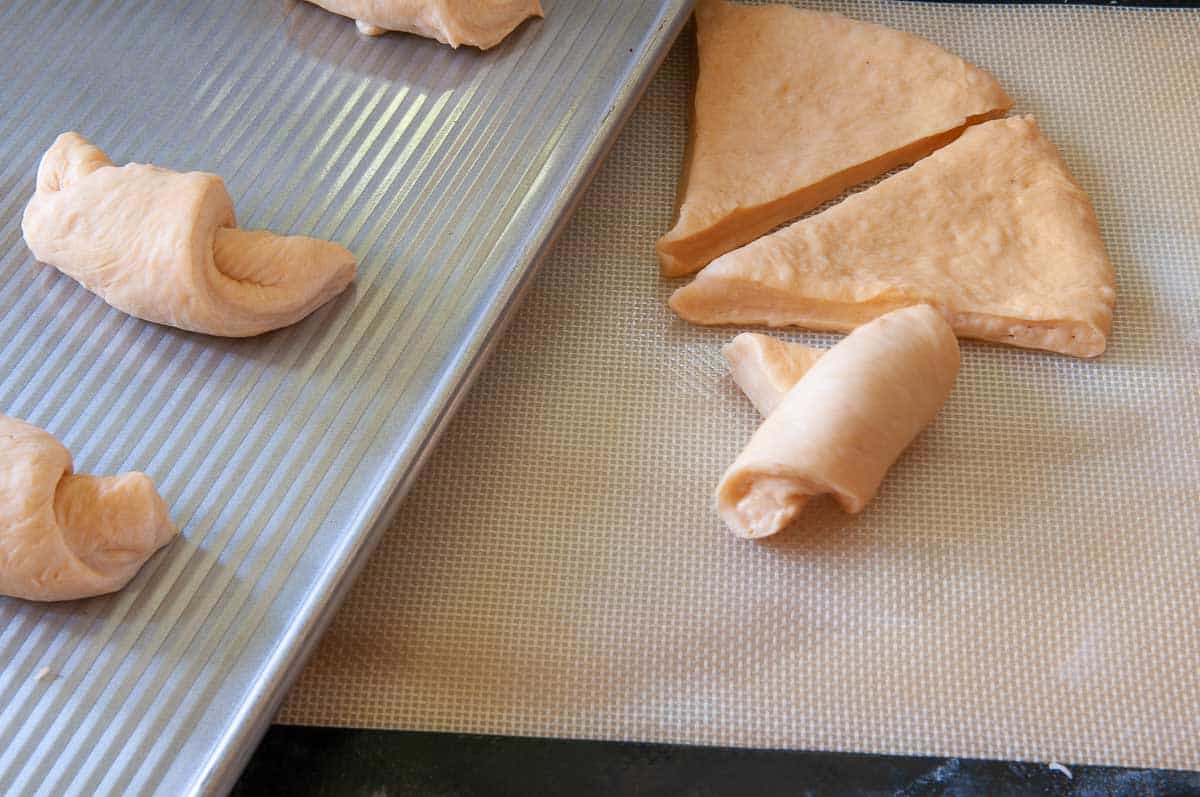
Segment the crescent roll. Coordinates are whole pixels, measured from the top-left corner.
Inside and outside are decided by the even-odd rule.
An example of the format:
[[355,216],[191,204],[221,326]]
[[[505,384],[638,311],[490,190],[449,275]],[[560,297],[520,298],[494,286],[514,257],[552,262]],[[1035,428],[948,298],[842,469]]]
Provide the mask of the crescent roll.
[[830,492],[847,512],[858,513],[873,497],[891,465],[937,413],[951,391],[959,369],[960,357],[956,337],[944,318],[928,304],[899,309],[863,325],[819,357],[777,404],[721,479],[716,495],[719,513],[734,534],[747,538],[762,538],[777,533],[793,521],[812,496]]

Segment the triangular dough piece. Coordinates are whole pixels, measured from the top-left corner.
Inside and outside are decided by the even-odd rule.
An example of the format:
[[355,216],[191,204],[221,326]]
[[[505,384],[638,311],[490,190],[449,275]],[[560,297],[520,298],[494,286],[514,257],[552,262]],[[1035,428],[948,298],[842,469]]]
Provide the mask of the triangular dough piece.
[[764,417],[769,416],[786,394],[820,358],[824,351],[801,344],[788,342],[757,333],[741,333],[723,347],[722,351],[729,365],[734,381]]
[[696,271],[716,257],[833,198],[851,186],[917,160],[954,139],[966,125],[1002,115],[1013,103],[990,74],[918,36],[833,14],[774,5],[753,7],[712,0],[700,0],[696,11],[699,65],[689,144],[679,185],[679,214],[675,225],[657,244],[664,275],[679,276]]
[[1008,118],[969,128],[960,139],[914,166],[816,216],[801,221],[717,259],[670,298],[671,307],[685,319],[700,324],[759,324],[845,331],[901,306],[929,302],[944,313],[958,336],[1088,357],[1103,353],[1110,330],[1115,291],[1113,273],[1089,198],[1072,178],[1054,146],[1042,134],[1032,118]]

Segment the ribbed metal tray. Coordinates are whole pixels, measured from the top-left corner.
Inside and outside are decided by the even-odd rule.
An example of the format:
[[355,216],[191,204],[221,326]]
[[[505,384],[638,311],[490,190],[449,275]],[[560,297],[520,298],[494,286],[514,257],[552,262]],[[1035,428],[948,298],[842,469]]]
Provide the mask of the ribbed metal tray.
[[[106,598],[52,606],[0,598],[0,794],[218,793],[230,786],[281,697],[528,281],[534,264],[549,245],[686,16],[690,0],[545,0],[547,19],[529,23],[493,52],[458,51],[410,36],[359,37],[352,23],[297,0],[240,3],[25,0],[0,7],[0,411],[49,429],[72,450],[80,472],[148,471],[156,477],[184,536],[152,560],[126,591]],[[334,238],[359,255],[359,278],[349,292],[296,327],[248,340],[220,340],[152,325],[120,314],[58,273],[33,261],[18,228],[40,155],[60,131],[83,132],[119,163],[133,160],[219,173],[230,187],[242,226]]]

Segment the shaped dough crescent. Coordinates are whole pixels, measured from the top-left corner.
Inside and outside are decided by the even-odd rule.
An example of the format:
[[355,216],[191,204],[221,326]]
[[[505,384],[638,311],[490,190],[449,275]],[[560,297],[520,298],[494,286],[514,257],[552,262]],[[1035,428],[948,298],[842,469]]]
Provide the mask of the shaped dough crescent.
[[48,432],[0,414],[0,594],[38,601],[59,601],[90,597],[124,588],[150,556],[173,538],[178,531],[169,519],[167,507],[149,476],[135,472],[108,477],[73,474],[70,452]]
[[220,176],[197,172],[181,173],[136,162],[117,168],[102,151],[76,132],[61,134],[40,161],[35,194],[25,209],[21,230],[36,259],[56,267],[119,310],[143,319],[197,332],[232,337],[256,335],[297,322],[341,292],[355,277],[355,257],[341,245],[317,239],[238,229],[232,201]]
[[368,35],[380,35],[389,31],[400,31],[435,39],[456,48],[464,44],[484,50],[494,47],[527,18],[544,16],[539,0],[309,0],[324,9],[356,20],[360,31]]

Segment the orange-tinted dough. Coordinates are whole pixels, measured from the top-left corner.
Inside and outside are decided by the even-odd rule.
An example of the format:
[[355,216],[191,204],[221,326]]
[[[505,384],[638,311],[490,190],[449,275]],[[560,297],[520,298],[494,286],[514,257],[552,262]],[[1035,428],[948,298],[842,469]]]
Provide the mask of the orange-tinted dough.
[[723,353],[728,363],[735,382],[764,417],[772,413],[786,394],[817,361],[825,351],[796,343],[790,343],[765,335],[754,333],[741,333],[723,347]]
[[1013,103],[990,74],[918,36],[833,14],[777,5],[747,6],[716,0],[700,0],[696,9],[699,67],[688,148],[680,180],[678,219],[657,245],[664,275],[678,276],[693,272],[715,258],[840,194],[848,187],[914,161],[952,140],[968,124],[1001,115]]
[[671,297],[670,306],[686,320],[704,324],[760,324],[846,331],[897,307],[926,302],[942,310],[959,336],[1088,357],[1103,353],[1110,330],[1115,293],[1114,275],[1089,198],[1072,178],[1058,153],[1030,118],[1013,117],[972,127],[957,141],[902,172],[820,214],[798,222],[717,259]]
[[888,469],[923,428],[933,420],[952,388],[961,363],[956,338],[940,313],[925,304],[891,312],[860,327],[820,357],[771,412],[724,475],[717,489],[718,510],[729,528],[740,537],[759,538],[775,534],[794,520],[811,496],[830,492],[847,512],[856,513],[874,496]]

